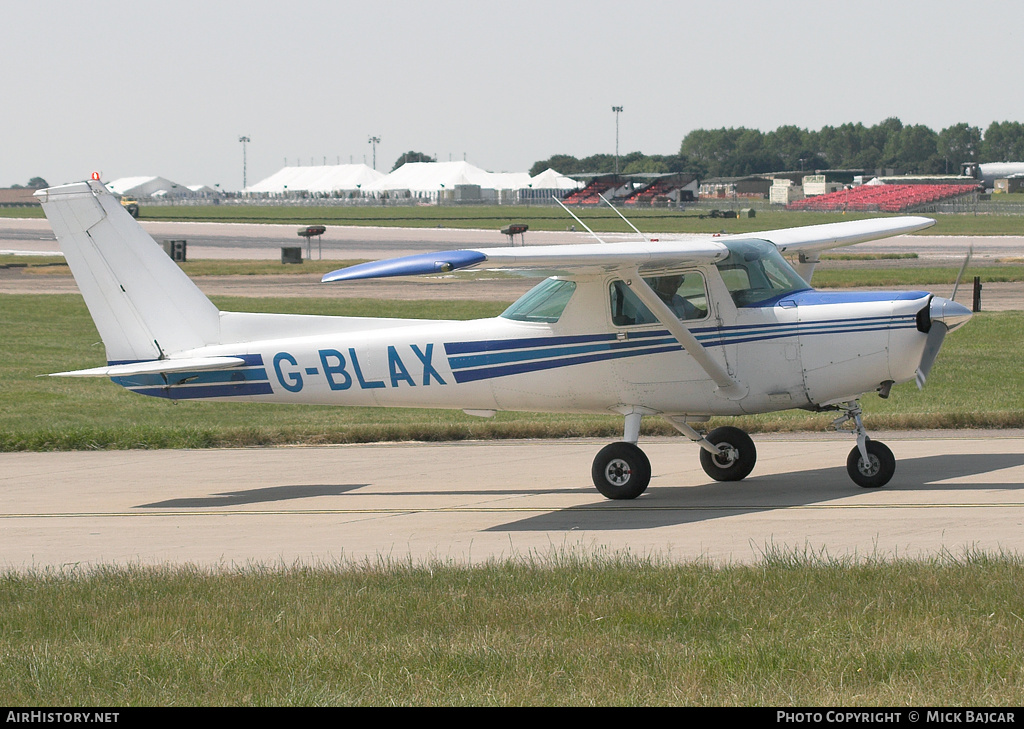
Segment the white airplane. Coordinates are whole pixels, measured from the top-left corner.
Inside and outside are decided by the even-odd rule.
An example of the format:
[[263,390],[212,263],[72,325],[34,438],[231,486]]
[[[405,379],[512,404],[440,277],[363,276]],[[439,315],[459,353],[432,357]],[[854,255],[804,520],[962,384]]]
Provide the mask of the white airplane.
[[[972,313],[960,304],[923,292],[823,292],[807,284],[823,250],[928,228],[931,218],[899,217],[686,240],[637,239],[625,242],[447,251],[361,264],[324,275],[325,282],[497,268],[548,276],[497,317],[466,322],[220,312],[96,179],[37,192],[104,344],[108,365],[55,375],[106,377],[136,393],[162,398],[458,409],[486,417],[500,410],[620,414],[624,419],[623,439],[600,450],[591,467],[594,484],[609,499],[634,499],[648,487],[652,466],[637,444],[643,416],[660,416],[700,446],[701,467],[716,481],[742,480],[754,469],[755,445],[744,431],[726,425],[704,435],[697,429],[711,417],[794,409],[839,412],[833,424],[857,436],[846,466],[851,478],[862,487],[884,486],[895,472],[895,457],[885,445],[869,438],[861,419],[860,396],[874,391],[886,398],[892,385],[916,378],[922,387],[947,332],[964,324]],[[783,255],[796,257],[795,268]]]

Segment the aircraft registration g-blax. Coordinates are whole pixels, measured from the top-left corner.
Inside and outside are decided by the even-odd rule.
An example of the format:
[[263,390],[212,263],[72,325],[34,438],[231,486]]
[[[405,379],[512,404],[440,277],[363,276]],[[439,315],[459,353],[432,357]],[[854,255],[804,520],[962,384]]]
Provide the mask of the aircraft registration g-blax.
[[507,270],[537,274],[544,279],[495,319],[449,321],[220,312],[97,179],[37,192],[105,346],[108,365],[56,375],[105,377],[138,394],[173,399],[447,408],[489,417],[499,410],[618,414],[624,417],[623,439],[600,450],[593,463],[592,478],[600,493],[611,499],[636,499],[649,485],[652,465],[637,444],[643,416],[660,416],[700,446],[700,465],[713,480],[733,481],[745,478],[755,466],[755,445],[745,432],[729,425],[702,433],[709,418],[793,409],[839,412],[832,424],[857,436],[846,467],[860,487],[881,487],[895,474],[895,458],[885,445],[869,438],[862,422],[860,397],[874,391],[886,398],[893,384],[915,379],[921,387],[947,334],[972,316],[963,305],[920,291],[824,292],[808,284],[823,250],[925,229],[935,222],[924,217],[896,217],[818,225],[749,234],[676,240],[637,239],[619,242],[447,251],[355,265],[323,276],[325,282],[470,270]]

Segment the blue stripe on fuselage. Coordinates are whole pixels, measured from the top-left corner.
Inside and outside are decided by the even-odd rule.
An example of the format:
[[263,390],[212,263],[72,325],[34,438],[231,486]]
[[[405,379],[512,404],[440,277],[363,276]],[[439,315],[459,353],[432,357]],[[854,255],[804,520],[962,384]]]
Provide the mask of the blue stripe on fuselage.
[[[628,331],[628,339],[621,341],[615,333],[586,335],[542,337],[445,343],[444,348],[457,383],[621,358],[682,350],[667,330]],[[916,328],[916,315],[886,315],[849,318],[834,318],[817,321],[801,321],[690,328],[691,333],[705,347],[758,342],[795,336],[812,337]],[[802,307],[915,300],[929,296],[926,292],[823,292],[808,290],[780,298]]]
[[131,390],[138,394],[175,400],[262,395],[274,394],[270,382],[252,382],[250,383],[234,383],[216,386],[201,386],[197,387],[189,386],[139,388]]

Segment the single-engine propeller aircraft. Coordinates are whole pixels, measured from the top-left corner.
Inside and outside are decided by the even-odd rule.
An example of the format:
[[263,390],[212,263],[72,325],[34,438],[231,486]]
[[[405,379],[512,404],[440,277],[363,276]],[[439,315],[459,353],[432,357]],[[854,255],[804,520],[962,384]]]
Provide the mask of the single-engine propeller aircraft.
[[645,238],[620,242],[446,251],[355,265],[323,276],[325,282],[470,270],[510,270],[546,277],[496,318],[468,321],[437,321],[220,312],[96,179],[37,192],[104,344],[108,365],[55,375],[106,377],[136,393],[163,398],[459,409],[485,417],[502,410],[620,414],[624,419],[623,440],[603,448],[593,461],[592,478],[600,493],[611,499],[634,499],[647,488],[651,475],[650,461],[637,445],[642,417],[659,415],[700,446],[701,467],[716,481],[736,481],[752,473],[756,446],[744,431],[727,425],[703,434],[697,429],[711,417],[798,409],[839,412],[833,424],[857,436],[846,466],[851,478],[862,487],[884,486],[895,472],[895,457],[885,445],[869,438],[861,419],[860,397],[874,391],[886,398],[892,385],[916,378],[922,387],[946,334],[972,316],[965,306],[921,291],[823,292],[807,284],[823,250],[925,229],[935,222],[923,217],[897,217],[819,225],[748,234],[675,240]]

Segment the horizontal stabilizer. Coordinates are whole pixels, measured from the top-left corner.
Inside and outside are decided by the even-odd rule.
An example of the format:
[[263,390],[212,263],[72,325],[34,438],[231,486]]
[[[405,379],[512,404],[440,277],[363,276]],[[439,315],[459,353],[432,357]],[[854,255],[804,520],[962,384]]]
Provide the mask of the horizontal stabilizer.
[[203,370],[219,370],[246,365],[246,360],[240,357],[201,357],[191,358],[155,360],[124,364],[111,365],[81,370],[53,373],[48,376],[79,377],[118,377],[145,374],[176,373]]

